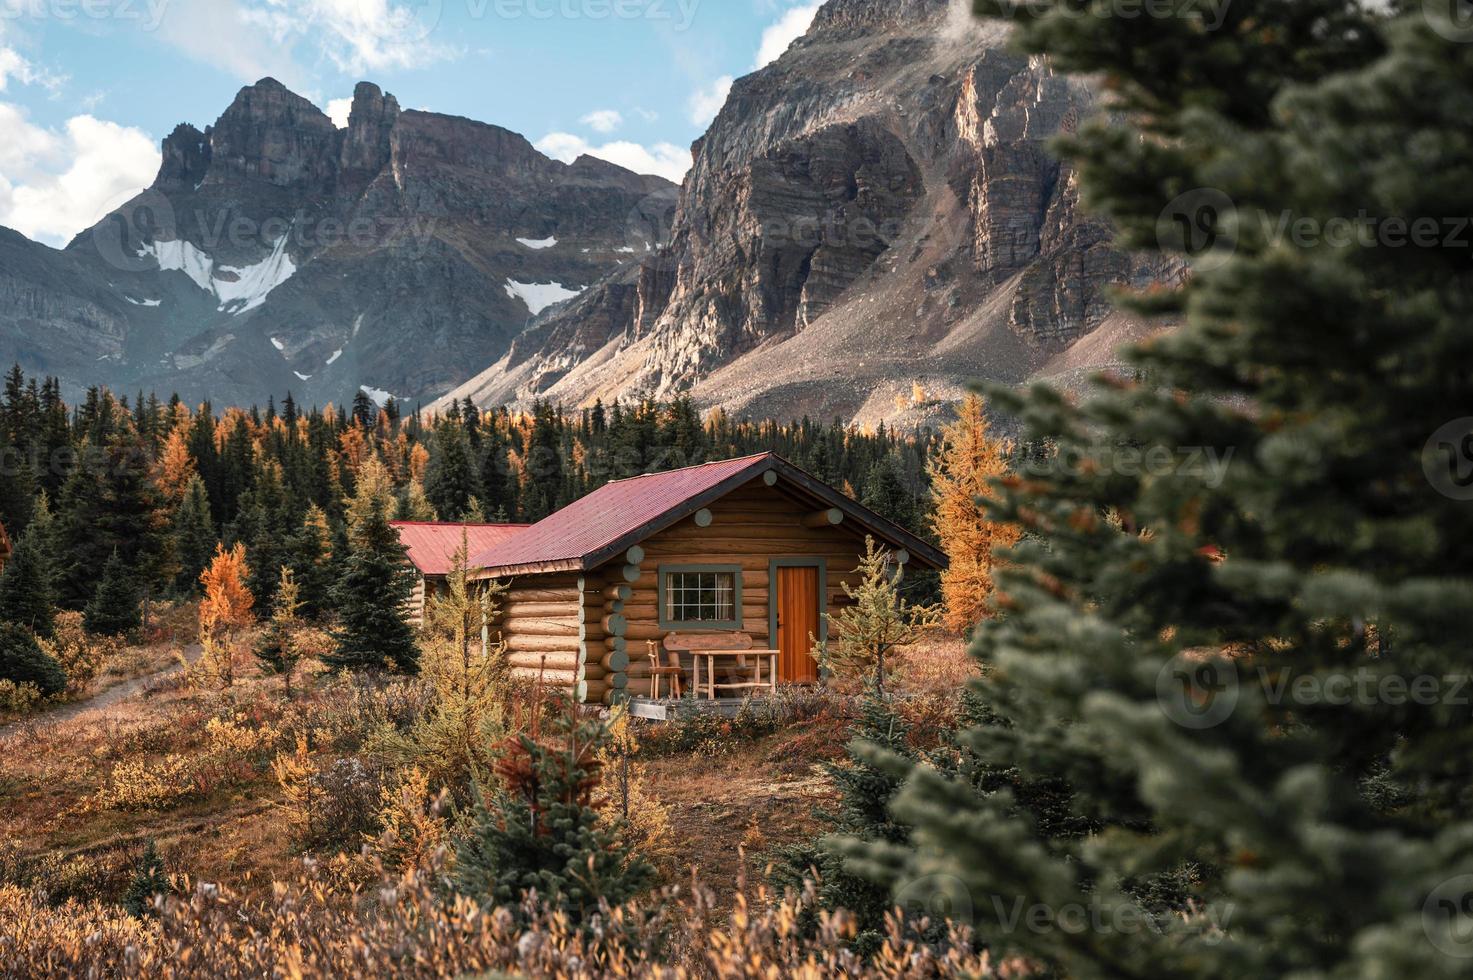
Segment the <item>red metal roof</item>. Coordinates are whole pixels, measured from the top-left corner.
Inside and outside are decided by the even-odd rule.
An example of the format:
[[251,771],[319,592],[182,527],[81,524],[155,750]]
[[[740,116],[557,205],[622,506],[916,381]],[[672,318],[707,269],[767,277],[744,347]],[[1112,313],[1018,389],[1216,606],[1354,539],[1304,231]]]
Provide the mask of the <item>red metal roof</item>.
[[409,559],[422,575],[447,576],[453,567],[455,553],[465,540],[468,553],[471,558],[506,541],[530,526],[523,524],[474,524],[391,521],[407,551]]
[[[524,572],[584,569],[585,561],[631,534],[661,521],[692,501],[732,480],[736,485],[770,467],[775,454],[765,453],[611,482],[559,510],[521,534],[477,554],[472,564],[480,568]],[[652,525],[648,533],[661,529]]]

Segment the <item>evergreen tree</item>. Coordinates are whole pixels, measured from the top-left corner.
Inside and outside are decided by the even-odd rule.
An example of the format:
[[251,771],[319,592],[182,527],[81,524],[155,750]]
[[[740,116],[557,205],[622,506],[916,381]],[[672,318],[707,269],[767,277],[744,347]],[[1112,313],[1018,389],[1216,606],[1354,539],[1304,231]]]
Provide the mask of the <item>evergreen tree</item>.
[[332,669],[384,669],[412,674],[417,669],[418,649],[404,613],[414,588],[414,575],[396,531],[389,525],[382,500],[374,500],[355,531],[355,538],[333,595],[341,626],[333,634],[337,649],[321,658]]
[[286,550],[287,566],[298,586],[302,615],[308,619],[319,619],[328,608],[334,578],[332,564],[333,544],[326,514],[314,504],[309,507],[302,524],[288,540]]
[[120,636],[130,633],[141,625],[141,599],[134,574],[128,567],[119,553],[115,551],[105,564],[94,596],[84,609],[84,626],[88,633],[100,636]]
[[465,427],[446,419],[436,425],[429,465],[424,482],[424,493],[442,519],[449,521],[463,520],[471,498],[475,491],[476,480],[471,457],[471,449]]
[[[1473,348],[1473,270],[1467,238],[1425,233],[1473,210],[1473,167],[1467,125],[1473,66],[1472,37],[1435,4],[1366,5],[1339,0],[1182,5],[1164,16],[1080,16],[1076,2],[985,6],[1021,18],[1021,43],[1056,56],[1059,67],[1102,77],[1114,97],[1114,118],[1083,126],[1067,144],[1085,194],[1119,229],[1123,246],[1185,255],[1192,269],[1180,288],[1131,299],[1135,312],[1173,311],[1182,325],[1129,352],[1138,376],[1101,382],[1078,404],[1049,389],[990,397],[1026,423],[1029,442],[1057,447],[1047,469],[1010,482],[993,513],[1031,532],[998,580],[1004,616],[981,625],[974,648],[989,669],[980,688],[1006,723],[975,726],[964,738],[982,761],[1071,786],[1070,813],[1096,821],[1094,834],[1063,833],[1019,810],[1017,795],[918,766],[895,801],[896,817],[914,825],[911,848],[855,847],[873,873],[891,872],[903,894],[945,880],[973,898],[972,921],[999,959],[1018,954],[1066,976],[1466,976],[1473,837],[1473,716],[1448,701],[1469,671],[1467,620],[1473,609],[1473,513],[1466,501]],[[1135,928],[1036,927],[1036,911],[1084,910],[1092,921]],[[1010,923],[1006,911],[1022,907],[1033,925]]]
[[607,737],[598,720],[579,721],[571,704],[557,714],[558,729],[550,741],[541,740],[537,731],[520,733],[506,749],[497,766],[499,785],[490,803],[478,800],[473,825],[457,850],[454,881],[457,891],[491,905],[515,909],[525,894],[534,890],[540,899],[565,911],[573,922],[582,923],[597,911],[600,899],[618,907],[651,885],[654,870],[621,839],[620,825],[603,822],[591,799],[599,780],[597,756]]
[[47,698],[63,692],[67,685],[67,676],[60,663],[41,648],[35,636],[29,629],[8,622],[0,624],[0,679],[17,684],[32,684]]
[[168,895],[173,890],[155,841],[149,840],[140,858],[124,898],[124,908],[132,915],[139,918],[154,914],[153,902],[156,895]]
[[219,542],[211,517],[211,509],[203,479],[197,474],[190,476],[184,495],[174,515],[172,524],[173,554],[176,566],[175,588],[187,594],[198,591],[201,573],[207,568]]
[[51,563],[47,530],[36,522],[19,541],[0,575],[0,620],[28,628],[39,637],[46,638],[52,636],[54,613],[54,570]]
[[860,681],[883,697],[885,681],[899,653],[896,649],[913,643],[935,627],[939,618],[939,611],[931,607],[911,605],[897,590],[905,570],[893,564],[890,552],[876,546],[873,538],[866,536],[866,552],[856,570],[859,584],[840,583],[849,601],[834,614],[825,614],[828,628],[824,641],[815,643],[814,654],[822,666],[842,678]]
[[888,453],[876,461],[869,469],[863,484],[864,490],[860,501],[867,507],[903,528],[914,531],[920,526],[919,509],[915,493],[907,484],[900,460],[894,453]]

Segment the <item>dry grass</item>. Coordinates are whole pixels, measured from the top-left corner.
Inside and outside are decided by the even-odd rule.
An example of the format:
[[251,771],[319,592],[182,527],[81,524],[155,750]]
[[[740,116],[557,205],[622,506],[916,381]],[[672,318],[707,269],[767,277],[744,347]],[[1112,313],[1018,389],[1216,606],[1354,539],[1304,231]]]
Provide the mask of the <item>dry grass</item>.
[[854,928],[846,913],[821,914],[818,935],[807,935],[801,925],[812,896],[737,895],[730,915],[716,915],[708,890],[668,891],[645,904],[606,910],[584,930],[529,900],[521,909],[484,909],[465,899],[447,900],[436,886],[439,876],[434,866],[391,877],[365,892],[344,881],[340,867],[316,868],[274,888],[268,898],[250,902],[212,884],[186,888],[188,899],[165,898],[156,905],[156,918],[140,922],[94,901],[47,906],[23,889],[0,885],[0,958],[15,975],[72,977],[125,976],[212,978],[386,976],[419,977],[494,975],[583,978],[606,977],[860,977],[922,978],[994,975],[986,954],[974,950],[967,934],[954,931],[940,949],[916,942],[894,921],[884,948],[866,963],[846,947]]
[[[377,880],[354,858],[355,874],[332,885],[296,880],[302,863],[282,825],[281,790],[271,773],[272,756],[309,731],[322,760],[359,759],[377,776],[393,771],[373,733],[401,725],[424,709],[422,686],[401,682],[386,689],[350,680],[308,676],[296,701],[284,702],[279,680],[262,678],[244,662],[230,691],[202,690],[177,683],[149,686],[103,708],[33,721],[0,734],[0,886],[20,885],[0,893],[0,940],[52,951],[61,975],[79,971],[84,953],[127,966],[126,975],[182,975],[186,971],[153,952],[162,941],[216,955],[242,916],[280,930],[281,946],[240,951],[207,976],[291,974],[292,956],[307,956],[301,975],[368,973],[408,949],[427,959],[390,971],[418,975],[451,957],[466,970],[515,969],[543,975],[630,975],[650,969],[649,932],[641,931],[634,952],[592,948],[548,920],[541,943],[586,960],[581,971],[518,947],[500,916],[425,906],[424,883],[410,883],[404,908],[348,908],[351,889]],[[674,861],[667,865],[667,887],[698,875],[705,886],[658,913],[647,911],[684,951],[664,950],[665,962],[682,962],[681,976],[740,976],[739,957],[754,954],[772,976],[798,969],[801,944],[784,932],[794,911],[768,911],[773,896],[744,896],[743,879],[764,877],[744,855],[809,838],[820,829],[813,810],[831,800],[831,789],[818,764],[841,757],[857,707],[852,691],[796,690],[766,710],[688,730],[678,725],[640,730],[647,784],[669,807]],[[894,687],[920,741],[929,743],[954,715],[958,690],[974,669],[958,640],[937,640],[904,652]],[[135,863],[147,842],[155,840],[170,872],[229,886],[230,896],[198,896],[175,905],[160,925],[142,926],[115,911]],[[840,923],[829,946],[813,945],[810,976],[838,975],[854,968],[842,955]],[[170,665],[174,644],[166,640],[130,654],[137,659],[116,676]],[[390,942],[390,926],[423,915],[435,934]],[[291,905],[307,899],[338,902],[337,910]],[[924,955],[922,977],[941,966]],[[340,845],[354,853],[363,839],[356,836]]]

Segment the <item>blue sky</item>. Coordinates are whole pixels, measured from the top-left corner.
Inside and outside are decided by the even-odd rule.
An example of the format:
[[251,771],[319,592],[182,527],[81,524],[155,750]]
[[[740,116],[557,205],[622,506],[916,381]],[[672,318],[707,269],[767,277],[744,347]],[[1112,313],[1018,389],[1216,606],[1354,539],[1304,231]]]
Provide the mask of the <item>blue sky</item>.
[[356,81],[372,80],[397,96],[402,106],[472,117],[520,131],[550,155],[568,159],[587,151],[638,170],[678,179],[689,163],[688,147],[715,114],[732,79],[776,58],[806,28],[819,4],[813,0],[0,0],[0,224],[58,246],[152,180],[158,164],[158,141],[179,122],[210,125],[242,86],[271,75],[340,118]]

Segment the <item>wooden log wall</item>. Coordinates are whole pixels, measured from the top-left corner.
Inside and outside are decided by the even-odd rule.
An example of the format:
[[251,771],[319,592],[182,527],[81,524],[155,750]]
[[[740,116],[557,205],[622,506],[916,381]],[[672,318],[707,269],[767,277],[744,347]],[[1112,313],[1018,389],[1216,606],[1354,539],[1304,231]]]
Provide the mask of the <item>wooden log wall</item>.
[[560,689],[581,701],[587,694],[584,671],[582,610],[583,580],[580,576],[566,574],[514,578],[502,602],[503,607],[491,628],[492,637],[499,635],[506,645],[513,676],[533,680],[540,676],[546,685]]
[[[857,585],[856,567],[863,552],[864,531],[843,518],[834,522],[834,512],[822,511],[818,520],[811,509],[759,481],[733,492],[692,517],[644,541],[635,562],[628,553],[601,569],[608,583],[601,606],[606,633],[601,667],[605,670],[603,700],[610,704],[619,696],[648,695],[650,686],[647,641],[660,641],[670,631],[659,626],[658,568],[662,565],[734,565],[740,568],[742,586],[741,625],[760,649],[774,646],[776,637],[769,637],[770,561],[776,558],[812,558],[824,561],[827,590],[825,612],[832,613],[849,601],[842,584]],[[590,700],[596,688],[590,683]]]

